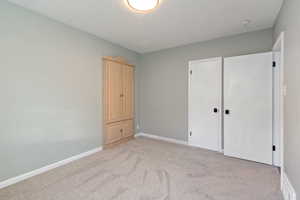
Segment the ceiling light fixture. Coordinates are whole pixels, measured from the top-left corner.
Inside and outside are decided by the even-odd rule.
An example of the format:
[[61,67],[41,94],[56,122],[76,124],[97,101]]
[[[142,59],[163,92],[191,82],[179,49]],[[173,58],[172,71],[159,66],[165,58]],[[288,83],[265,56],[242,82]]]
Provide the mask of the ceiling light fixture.
[[127,0],[128,5],[133,9],[138,12],[142,12],[143,13],[148,12],[154,9],[158,6],[159,2],[159,0]]

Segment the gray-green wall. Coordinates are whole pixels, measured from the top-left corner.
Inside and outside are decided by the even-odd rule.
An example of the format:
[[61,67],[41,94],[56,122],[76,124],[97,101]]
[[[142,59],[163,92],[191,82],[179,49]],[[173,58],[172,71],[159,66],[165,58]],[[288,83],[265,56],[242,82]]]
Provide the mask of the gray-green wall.
[[218,39],[160,51],[141,55],[141,59],[139,77],[139,111],[140,131],[146,133],[187,141],[188,135],[187,129],[188,127],[188,61],[198,59],[222,56],[233,56],[269,51],[272,49],[272,38],[273,30],[269,29],[261,31],[243,34],[235,36]]
[[300,0],[285,0],[276,24],[274,38],[275,40],[283,30],[285,33],[285,42],[284,46],[285,56],[285,80],[287,87],[287,95],[285,99],[285,109],[284,118],[285,120],[284,141],[285,146],[284,151],[284,156],[285,170],[296,191],[297,195],[300,195],[300,149],[299,151],[300,143],[300,88],[299,90],[300,82],[300,66],[299,62],[300,52],[300,15],[299,11],[300,5]]
[[133,52],[90,35],[71,28],[67,26],[0,0],[0,111],[0,181],[10,178],[95,148],[102,145],[102,56],[123,56],[133,64],[137,64],[139,55]]

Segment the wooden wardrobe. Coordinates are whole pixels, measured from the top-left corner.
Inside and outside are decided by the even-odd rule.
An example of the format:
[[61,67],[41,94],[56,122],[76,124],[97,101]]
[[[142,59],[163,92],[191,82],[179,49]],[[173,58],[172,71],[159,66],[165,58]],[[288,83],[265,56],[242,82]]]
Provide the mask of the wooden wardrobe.
[[134,134],[134,66],[127,63],[122,59],[118,58],[108,57],[104,57],[103,59],[104,67],[103,65],[104,85],[104,110],[104,139],[106,148],[110,147],[133,138]]

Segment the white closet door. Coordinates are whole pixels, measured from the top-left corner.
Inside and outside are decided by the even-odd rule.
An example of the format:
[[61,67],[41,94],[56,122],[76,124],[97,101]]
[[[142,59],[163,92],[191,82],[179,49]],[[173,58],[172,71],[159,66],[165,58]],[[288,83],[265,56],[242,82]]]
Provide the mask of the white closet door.
[[225,155],[239,158],[268,164],[272,164],[272,53],[264,53],[258,54],[227,58],[224,59],[224,108],[225,112],[224,119],[224,153]]
[[190,72],[189,77],[189,144],[195,146],[211,150],[217,151],[221,151],[221,139],[222,107],[221,109],[222,101],[222,58],[213,58],[213,59],[193,61],[190,62],[189,67]]

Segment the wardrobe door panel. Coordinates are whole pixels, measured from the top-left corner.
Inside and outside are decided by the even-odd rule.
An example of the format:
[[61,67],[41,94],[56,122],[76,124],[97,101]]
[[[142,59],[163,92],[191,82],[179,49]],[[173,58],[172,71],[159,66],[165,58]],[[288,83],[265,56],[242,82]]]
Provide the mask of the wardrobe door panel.
[[123,112],[122,99],[123,88],[122,87],[122,65],[118,63],[114,62],[107,61],[106,68],[106,76],[107,80],[106,81],[106,103],[105,107],[106,111],[106,122],[111,122],[118,121],[122,119]]
[[122,96],[123,106],[123,118],[126,119],[132,119],[134,115],[134,68],[131,66],[123,65],[122,71],[123,73],[122,78],[123,76],[123,92]]

